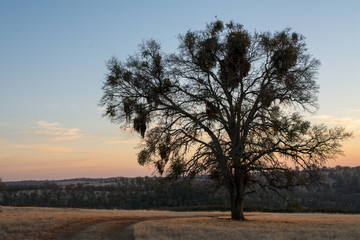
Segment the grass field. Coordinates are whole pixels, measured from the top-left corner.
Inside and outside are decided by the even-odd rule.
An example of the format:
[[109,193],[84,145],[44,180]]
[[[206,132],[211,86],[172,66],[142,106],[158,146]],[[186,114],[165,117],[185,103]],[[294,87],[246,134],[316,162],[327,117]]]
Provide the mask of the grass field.
[[238,239],[302,239],[341,239],[356,240],[360,239],[360,215],[329,214],[267,213],[245,213],[247,221],[243,222],[231,221],[228,217],[230,213],[218,212],[178,212],[156,211],[136,211],[69,209],[55,208],[41,208],[27,207],[23,208],[7,207],[0,207],[0,239],[4,240],[23,239],[54,239],[72,226],[76,225],[87,226],[104,221],[141,217],[143,220],[133,225],[134,236],[136,240],[149,239]]
[[[82,227],[101,222],[130,218],[139,217],[151,219],[155,219],[161,217],[186,217],[190,216],[195,217],[200,216],[204,216],[204,213],[198,212],[180,212],[182,213],[165,211],[142,211],[112,210],[95,210],[87,209],[53,208],[21,207],[0,207],[0,240],[16,240],[20,239],[24,240],[41,239],[55,239],[62,232],[68,231],[68,229],[77,224],[79,229]],[[221,216],[225,214],[222,212],[212,212],[206,214],[209,216]]]
[[360,215],[327,214],[265,213],[246,213],[247,221],[243,222],[232,221],[228,218],[213,218],[209,217],[203,218],[171,219],[166,221],[161,220],[147,221],[139,223],[134,226],[135,239],[187,239],[191,240],[208,239],[241,239],[258,240],[267,239],[286,240],[290,239],[297,240],[302,240],[335,239],[360,240]]

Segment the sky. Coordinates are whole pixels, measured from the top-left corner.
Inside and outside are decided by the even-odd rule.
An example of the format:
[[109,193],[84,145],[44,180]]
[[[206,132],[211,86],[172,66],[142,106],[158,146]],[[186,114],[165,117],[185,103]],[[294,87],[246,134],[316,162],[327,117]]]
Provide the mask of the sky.
[[113,56],[123,60],[135,52],[142,41],[150,38],[160,41],[165,52],[175,52],[178,45],[177,36],[189,30],[200,30],[217,18],[225,22],[232,21],[243,24],[248,31],[280,31],[288,27],[305,36],[308,50],[313,56],[322,62],[317,79],[320,86],[319,109],[316,114],[308,116],[311,121],[324,123],[330,127],[341,125],[354,133],[354,137],[344,143],[345,156],[329,161],[328,166],[360,166],[360,1],[356,0],[301,0],[296,1],[286,0],[230,0],[218,1],[212,0],[182,1],[138,0],[126,1],[64,0],[60,1],[44,0],[0,0],[0,176],[3,181],[77,178],[82,177],[100,178],[117,176],[130,177],[152,175],[153,169],[137,165],[136,156],[140,137],[136,134],[122,129],[102,116],[103,111],[98,105],[102,92],[101,88],[107,72],[105,62]]

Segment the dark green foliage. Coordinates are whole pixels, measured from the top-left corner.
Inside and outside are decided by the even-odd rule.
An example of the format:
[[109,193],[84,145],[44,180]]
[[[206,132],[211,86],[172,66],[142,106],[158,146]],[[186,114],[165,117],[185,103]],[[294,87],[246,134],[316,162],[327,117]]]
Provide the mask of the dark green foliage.
[[[149,118],[149,113],[145,105],[141,104],[138,104],[134,106],[136,115],[135,116],[133,119],[133,126],[134,130],[140,133],[142,137],[144,137],[148,122],[150,121]],[[132,116],[127,117],[130,119],[131,117]]]
[[97,185],[72,184],[63,186],[55,185],[57,184],[34,186],[9,186],[0,191],[0,205],[15,206],[35,206],[50,207],[103,208],[112,209],[116,208],[123,209],[149,209],[167,206],[168,207],[223,204],[228,203],[223,190],[216,191],[212,189],[212,182],[206,182],[195,184],[189,184],[189,182],[179,181],[170,184],[163,180],[154,178],[135,178],[133,179],[121,178],[114,182]]
[[228,37],[226,45],[227,52],[225,57],[221,65],[221,78],[222,82],[227,86],[225,87],[233,88],[237,87],[242,79],[247,76],[250,69],[251,65],[247,58],[248,54],[248,49],[250,45],[250,37],[247,32],[243,31],[236,32],[231,32]]
[[2,182],[1,177],[0,179],[0,190],[4,188],[5,186]]

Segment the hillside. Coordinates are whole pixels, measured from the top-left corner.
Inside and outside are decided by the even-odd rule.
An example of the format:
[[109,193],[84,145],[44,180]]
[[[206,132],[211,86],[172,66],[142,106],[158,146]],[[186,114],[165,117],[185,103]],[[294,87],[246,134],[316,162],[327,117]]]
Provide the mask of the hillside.
[[[195,179],[192,183],[185,181],[178,181],[169,183],[160,178],[141,177],[135,178],[125,178],[119,177],[99,179],[84,178],[63,180],[45,181],[35,181],[5,182],[5,187],[0,190],[0,205],[11,206],[30,206],[63,207],[116,209],[149,209],[169,207],[188,207],[205,206],[228,206],[229,202],[225,189],[217,187],[216,183],[203,176]],[[324,168],[320,171],[321,175],[321,182],[304,187],[296,187],[289,190],[281,190],[279,195],[271,191],[267,191],[257,188],[255,193],[246,196],[245,207],[258,209],[269,208],[299,208],[360,210],[360,167],[339,167],[333,168]]]

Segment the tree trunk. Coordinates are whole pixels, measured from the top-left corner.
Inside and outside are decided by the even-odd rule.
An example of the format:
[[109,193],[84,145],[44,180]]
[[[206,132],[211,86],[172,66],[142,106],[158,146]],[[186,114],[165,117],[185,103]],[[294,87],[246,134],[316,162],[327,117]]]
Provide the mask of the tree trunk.
[[231,219],[233,220],[244,221],[245,219],[243,211],[244,203],[244,194],[245,190],[244,188],[244,184],[240,184],[236,186],[236,189],[233,189],[228,192],[230,192],[231,210]]
[[243,211],[243,204],[244,202],[243,197],[238,196],[233,198],[233,196],[231,196],[231,219],[234,220],[245,220],[244,214]]

